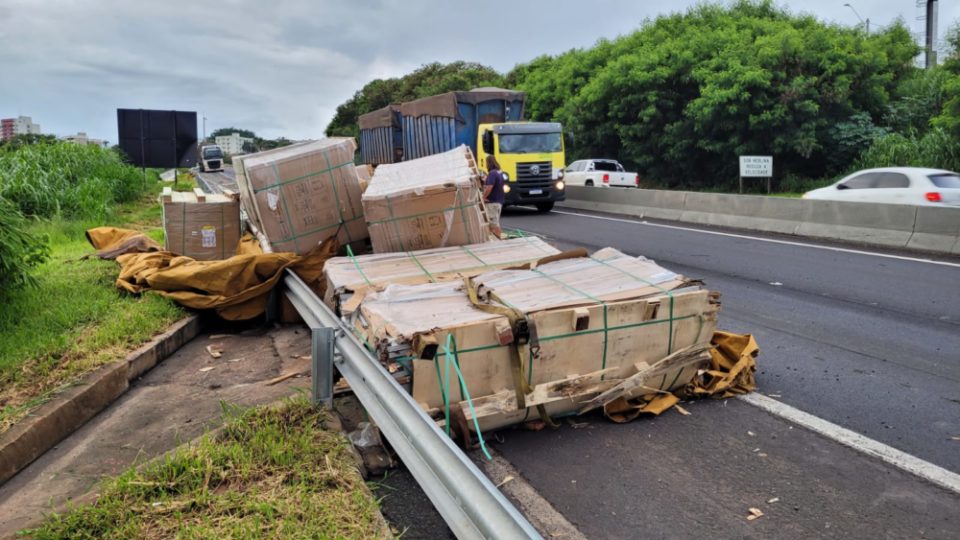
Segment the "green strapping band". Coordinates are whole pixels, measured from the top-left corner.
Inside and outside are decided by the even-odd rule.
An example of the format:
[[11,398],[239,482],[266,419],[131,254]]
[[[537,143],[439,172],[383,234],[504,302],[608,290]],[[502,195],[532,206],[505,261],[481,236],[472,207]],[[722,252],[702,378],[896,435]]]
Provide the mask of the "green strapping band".
[[407,253],[411,258],[424,273],[430,280],[431,282],[436,283],[436,280],[432,274],[422,265],[413,252],[407,250]]
[[[606,302],[584,291],[582,291],[554,277],[533,268],[532,271],[557,283],[571,291],[576,293],[602,305],[603,309],[603,342],[602,361],[601,370],[606,368],[608,345],[608,306]],[[606,376],[602,375],[601,380]]]
[[439,355],[435,356],[435,364],[439,382],[441,382],[441,394],[444,401],[445,420],[446,434],[450,435],[450,423],[449,378],[449,368],[453,359],[452,363],[459,381],[461,396],[465,398],[468,405],[481,449],[486,458],[492,461],[492,457],[486,447],[472,399],[466,385],[459,363],[458,352],[455,339],[452,333],[448,333],[446,343],[443,348],[445,381],[440,381]]
[[483,264],[484,267],[488,268],[491,266],[485,262],[468,248],[466,245],[460,246],[463,251],[464,251],[475,259],[482,264]]
[[674,312],[674,297],[673,293],[653,283],[638,277],[626,271],[616,267],[606,262],[590,256],[590,259],[622,273],[636,280],[647,284],[657,289],[668,296],[669,300],[669,319],[670,323],[668,331],[668,355],[672,353],[673,328]]
[[362,219],[360,216],[346,220],[343,224],[339,222],[323,226],[295,235],[282,239],[274,241],[276,243],[286,242],[314,234],[321,231],[335,227],[339,227],[345,223]]
[[[468,222],[465,210],[463,205],[459,205],[460,210],[462,223],[464,227],[465,232],[465,236],[468,243],[475,243],[470,232],[469,228],[467,224]],[[455,206],[458,200],[460,200],[462,193],[460,184],[456,184]]]
[[[341,201],[337,187],[337,180],[332,173],[331,176],[331,182],[334,192],[334,197],[339,218],[340,218],[340,224],[345,224],[345,222],[341,206]],[[327,171],[332,171],[336,168],[346,165],[346,163],[337,167],[331,167],[327,149],[324,148],[320,151],[324,158],[328,168]],[[348,243],[352,243],[352,239],[348,227],[344,227],[344,231],[346,234]]]
[[[338,165],[322,170],[284,181],[280,181],[279,177],[276,183],[254,190],[254,193],[260,193],[260,192],[297,182],[323,174],[349,165],[353,165],[353,162],[349,162]],[[329,167],[329,160],[327,160],[328,166]],[[275,169],[275,164],[272,165]]]
[[369,285],[373,285],[361,268],[353,253],[351,246],[347,243],[346,249],[347,253],[354,265],[357,270],[368,286]]
[[[285,201],[285,196],[283,190],[279,190],[279,199],[278,203],[283,207],[287,220],[288,224],[290,224],[291,230],[294,230],[293,226],[293,222],[289,212],[288,206]],[[299,252],[297,241],[296,241],[299,236],[295,235],[293,237],[277,241],[278,244],[287,241],[292,240],[294,245],[294,251]],[[279,171],[275,162],[274,161],[271,165],[273,171],[276,179],[279,183],[280,179]]]
[[453,210],[468,208],[477,206],[477,203],[473,203],[461,205],[457,205],[438,210],[425,212],[414,214],[395,217],[388,196],[384,196],[390,210],[390,218],[386,219],[370,221],[367,223],[371,225],[389,223],[408,219],[412,219],[425,216],[440,214]]
[[[399,244],[400,249],[406,251],[399,228],[396,222],[392,205],[389,195],[385,195],[384,198],[388,206],[388,210],[391,217],[387,222],[393,222],[397,241]],[[374,225],[380,222],[368,222],[368,225]]]

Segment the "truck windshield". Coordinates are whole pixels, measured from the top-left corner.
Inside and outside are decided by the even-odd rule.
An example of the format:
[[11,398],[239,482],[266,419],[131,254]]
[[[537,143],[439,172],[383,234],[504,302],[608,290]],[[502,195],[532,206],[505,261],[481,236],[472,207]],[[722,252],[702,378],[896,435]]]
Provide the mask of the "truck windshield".
[[222,158],[222,153],[220,148],[205,148],[203,151],[203,159],[211,159]]
[[499,137],[499,149],[501,153],[543,153],[558,152],[562,150],[561,137],[561,133],[502,134]]

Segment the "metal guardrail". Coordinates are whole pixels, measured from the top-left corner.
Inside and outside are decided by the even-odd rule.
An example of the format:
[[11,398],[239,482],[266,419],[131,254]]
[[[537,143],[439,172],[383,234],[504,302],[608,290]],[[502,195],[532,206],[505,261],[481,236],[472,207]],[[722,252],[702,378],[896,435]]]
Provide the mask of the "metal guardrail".
[[284,280],[286,295],[311,330],[315,370],[313,380],[315,396],[328,403],[332,400],[332,378],[334,366],[347,380],[353,391],[453,532],[460,539],[484,538],[495,539],[540,539],[539,533],[496,487],[435,423],[352,334],[346,326],[295,273],[289,271]]

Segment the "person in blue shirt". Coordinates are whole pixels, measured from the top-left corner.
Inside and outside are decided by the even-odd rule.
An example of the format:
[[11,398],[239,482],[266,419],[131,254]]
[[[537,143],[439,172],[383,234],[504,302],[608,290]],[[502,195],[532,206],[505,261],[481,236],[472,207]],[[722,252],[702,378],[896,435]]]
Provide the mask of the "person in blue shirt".
[[502,172],[498,163],[493,155],[486,155],[486,167],[488,171],[485,181],[483,195],[490,224],[491,232],[499,238],[501,235],[500,218],[505,197],[504,186],[504,177]]

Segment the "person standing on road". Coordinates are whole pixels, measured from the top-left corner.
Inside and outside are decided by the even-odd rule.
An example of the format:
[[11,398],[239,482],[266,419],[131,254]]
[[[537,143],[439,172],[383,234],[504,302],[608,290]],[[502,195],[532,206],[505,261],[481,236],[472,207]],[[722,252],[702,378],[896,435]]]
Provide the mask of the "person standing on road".
[[483,195],[490,224],[491,232],[499,238],[501,235],[500,218],[505,197],[504,186],[504,178],[498,163],[493,155],[488,155],[486,158],[486,167],[488,171],[485,181]]

